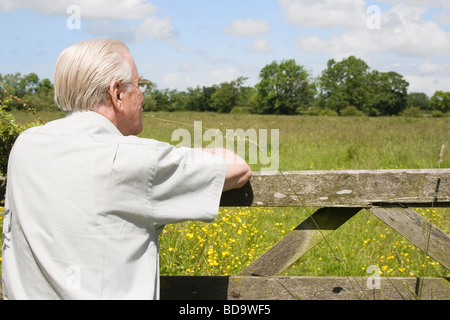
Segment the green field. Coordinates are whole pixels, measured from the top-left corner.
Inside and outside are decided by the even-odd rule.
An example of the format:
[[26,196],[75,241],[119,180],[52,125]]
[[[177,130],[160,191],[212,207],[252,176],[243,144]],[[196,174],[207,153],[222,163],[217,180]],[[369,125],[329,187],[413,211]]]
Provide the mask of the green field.
[[[427,117],[417,118],[393,117],[372,118],[364,117],[330,117],[220,114],[187,112],[183,113],[149,113],[144,115],[144,131],[140,136],[170,142],[173,130],[183,128],[193,132],[194,121],[202,121],[203,128],[217,128],[223,132],[227,129],[279,129],[280,145],[280,170],[329,170],[352,169],[450,168],[450,117],[436,118]],[[160,238],[161,275],[232,275],[236,274],[315,211],[315,208],[221,208],[218,218],[211,224],[192,222],[167,226]],[[450,272],[408,242],[364,209],[323,242],[286,270],[282,275],[317,276],[368,276],[367,266],[378,265],[384,277],[426,276],[435,277],[450,276]],[[430,208],[416,210],[449,235],[450,229],[450,210]],[[62,115],[44,113],[40,115],[44,122]],[[19,122],[31,121],[30,115],[15,114]],[[261,168],[261,164],[251,164],[255,172]]]

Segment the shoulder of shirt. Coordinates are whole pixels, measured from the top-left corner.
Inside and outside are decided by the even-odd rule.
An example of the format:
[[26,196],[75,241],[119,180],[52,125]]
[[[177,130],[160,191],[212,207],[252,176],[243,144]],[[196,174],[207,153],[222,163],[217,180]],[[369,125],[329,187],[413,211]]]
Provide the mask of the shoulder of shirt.
[[29,128],[22,132],[22,135],[37,134],[52,136],[64,136],[82,139],[90,139],[118,144],[123,144],[146,145],[161,148],[175,148],[168,143],[152,139],[133,136],[123,136],[115,126],[106,118],[94,112],[78,112],[78,113],[48,122],[43,125]]

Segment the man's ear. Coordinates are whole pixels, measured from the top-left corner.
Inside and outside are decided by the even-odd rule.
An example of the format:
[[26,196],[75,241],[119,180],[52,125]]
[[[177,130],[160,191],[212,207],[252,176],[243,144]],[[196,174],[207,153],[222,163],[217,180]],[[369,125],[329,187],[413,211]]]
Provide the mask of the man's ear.
[[117,81],[113,81],[110,85],[109,91],[112,103],[114,107],[115,108],[119,111],[121,111],[123,108],[121,90],[121,83]]

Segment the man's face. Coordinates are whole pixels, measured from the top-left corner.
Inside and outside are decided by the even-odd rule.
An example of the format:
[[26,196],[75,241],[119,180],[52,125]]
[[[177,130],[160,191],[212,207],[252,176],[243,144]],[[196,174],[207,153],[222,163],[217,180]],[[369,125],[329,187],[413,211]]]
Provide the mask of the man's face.
[[124,115],[125,124],[121,134],[128,135],[137,135],[142,132],[143,128],[142,119],[142,109],[144,101],[143,93],[139,90],[138,83],[140,79],[135,62],[131,55],[127,53],[125,57],[132,67],[133,73],[133,84],[128,86],[128,91],[126,88],[122,93],[122,101],[124,108]]

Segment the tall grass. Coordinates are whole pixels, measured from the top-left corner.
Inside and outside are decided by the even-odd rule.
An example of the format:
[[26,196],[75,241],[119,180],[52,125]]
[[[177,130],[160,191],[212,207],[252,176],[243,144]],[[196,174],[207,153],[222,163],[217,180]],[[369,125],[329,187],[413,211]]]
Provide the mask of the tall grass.
[[[202,121],[203,128],[216,128],[224,131],[229,128],[234,129],[241,128],[245,130],[252,128],[257,129],[280,129],[280,170],[307,170],[311,169],[322,170],[344,169],[419,168],[434,168],[438,166],[440,149],[443,144],[450,144],[450,118],[421,118],[387,117],[379,118],[357,117],[327,117],[252,115],[231,115],[200,113],[157,113],[148,115],[144,118],[145,124],[145,130],[141,136],[154,138],[169,142],[172,131],[178,128],[183,128],[193,131],[194,121]],[[449,146],[442,162],[442,167],[450,167]],[[253,169],[257,170],[259,166],[255,165]]]
[[[448,118],[405,118],[401,117],[383,118],[351,117],[347,118],[327,117],[237,115],[226,115],[195,113],[156,113],[145,118],[146,128],[142,136],[154,138],[169,142],[171,132],[180,127],[193,131],[193,122],[202,120],[204,128],[233,129],[280,129],[280,170],[388,169],[405,168],[438,168],[441,145],[450,143],[450,122]],[[164,275],[231,275],[236,274],[304,220],[315,209],[307,208],[222,208],[216,221],[210,225],[194,222],[167,226],[161,238],[161,270]],[[384,276],[450,276],[449,272],[364,209],[328,238],[328,245],[320,244],[285,271],[282,275],[364,276],[369,265],[377,265]],[[423,215],[445,232],[450,233],[450,209],[417,209],[418,213]],[[450,167],[450,161],[447,150],[440,167]],[[254,170],[259,170],[258,165],[252,165]]]
[[[183,128],[193,132],[194,121],[202,121],[203,128],[232,129],[280,129],[280,170],[287,170],[387,169],[406,168],[450,168],[450,118],[421,118],[387,117],[380,118],[354,117],[343,118],[333,117],[238,115],[227,115],[211,113],[160,113],[144,114],[144,131],[140,136],[172,143],[171,134],[176,129]],[[192,222],[166,226],[160,238],[161,274],[166,275],[235,275],[315,211],[315,208],[221,208],[217,219],[211,224]],[[284,271],[282,275],[337,276],[367,276],[366,270],[369,265],[377,265],[384,276],[443,276],[450,277],[450,272],[412,245],[365,209],[364,209],[326,239],[328,244],[321,243]],[[446,233],[450,233],[450,209],[430,209],[417,209],[417,211]],[[41,113],[41,118],[44,122],[63,116],[55,113]],[[15,114],[19,123],[29,121],[29,115]],[[441,148],[445,143],[446,147],[439,164]],[[251,164],[253,170],[259,170],[261,165]]]
[[[382,117],[378,118],[358,117],[279,116],[275,115],[228,114],[185,112],[160,112],[156,113],[143,113],[144,131],[140,136],[172,143],[171,136],[174,129],[183,128],[193,132],[194,121],[202,121],[203,128],[213,128],[222,130],[231,129],[280,129],[280,170],[306,170],[313,169],[320,170],[353,169],[437,168],[439,164],[439,156],[442,145],[446,145],[441,167],[446,168],[450,167],[450,117],[434,118]],[[33,115],[20,112],[14,112],[17,122],[23,124],[35,120]],[[62,112],[42,112],[38,115],[45,122],[64,116]],[[253,170],[258,170],[258,165],[253,165]]]
[[[305,219],[309,213],[303,207],[295,210],[284,208],[221,208],[217,219],[211,224],[192,222],[166,226],[160,239],[161,273],[168,275],[233,275],[238,273]],[[327,238],[327,244],[322,243],[311,250],[295,263],[284,271],[281,275],[324,276],[367,276],[367,267],[373,265],[378,266],[383,276],[396,277],[449,277],[449,271],[414,246],[367,211],[363,210]],[[418,213],[424,216],[448,233],[450,228],[449,210],[443,211],[435,209],[417,209]]]

